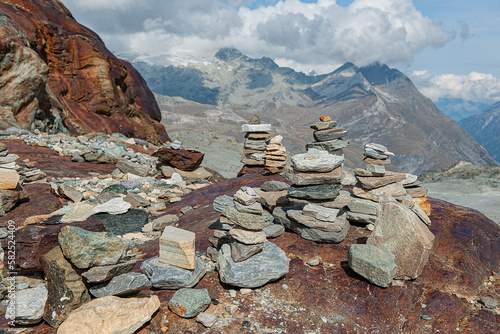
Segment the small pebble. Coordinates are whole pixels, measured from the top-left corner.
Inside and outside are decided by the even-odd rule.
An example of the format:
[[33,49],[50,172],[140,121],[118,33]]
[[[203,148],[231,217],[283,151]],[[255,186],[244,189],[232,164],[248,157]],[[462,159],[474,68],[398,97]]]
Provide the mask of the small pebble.
[[230,290],[228,291],[231,298],[235,298],[237,294],[238,293],[234,290]]
[[244,288],[243,287],[240,291],[241,294],[243,295],[247,295],[251,293],[252,293],[252,289]]
[[238,310],[238,306],[237,305],[229,304],[231,305],[226,305],[225,308],[227,312],[231,315],[232,315]]
[[428,315],[421,315],[421,318],[425,320],[433,320],[431,319],[433,318]]
[[310,266],[315,266],[319,265],[322,261],[322,258],[319,256],[315,256],[307,260],[306,264]]

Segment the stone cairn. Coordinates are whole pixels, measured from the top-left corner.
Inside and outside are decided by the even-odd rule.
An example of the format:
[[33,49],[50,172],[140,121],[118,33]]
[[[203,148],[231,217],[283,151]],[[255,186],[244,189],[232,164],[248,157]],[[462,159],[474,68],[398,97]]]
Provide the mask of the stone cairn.
[[427,261],[434,242],[434,236],[427,226],[431,224],[429,217],[412,198],[411,194],[423,197],[426,193],[425,188],[419,189],[415,175],[385,171],[385,166],[390,164],[389,157],[394,155],[385,146],[373,143],[365,145],[365,157],[363,161],[367,163],[367,169],[355,169],[354,173],[361,187],[354,187],[353,193],[357,198],[353,199],[347,204],[349,211],[347,217],[352,223],[365,224],[369,230],[373,230],[366,244],[354,244],[350,246],[348,257],[349,266],[357,273],[364,277],[373,284],[383,287],[389,286],[393,279],[415,279],[422,271]]
[[315,130],[313,134],[315,141],[311,142],[306,145],[306,149],[313,148],[327,151],[331,154],[343,156],[343,149],[348,146],[349,142],[350,141],[341,139],[346,136],[347,132],[345,128],[337,128],[337,122],[331,120],[330,116],[320,116],[320,122],[315,123],[310,127]]
[[171,289],[190,288],[197,284],[205,274],[207,270],[205,265],[201,259],[195,257],[195,233],[171,226],[166,226],[159,241],[159,255],[143,262],[141,266],[141,270],[148,278],[151,282],[153,287],[163,289]]
[[341,183],[342,173],[341,166],[344,161],[342,149],[347,141],[339,139],[348,133],[342,128],[336,128],[337,123],[326,116],[322,116],[318,122],[310,126],[315,130],[314,136],[317,141],[307,144],[308,153],[292,156],[292,166],[284,172],[283,176],[293,183],[288,190],[288,199],[294,207],[283,208],[279,207],[274,209],[273,214],[278,221],[287,228],[301,235],[304,239],[328,243],[337,243],[342,241],[348,233],[349,224],[346,218],[346,212],[341,208],[345,205],[336,201],[342,187]]
[[271,129],[271,124],[262,124],[258,116],[257,115],[253,115],[248,124],[242,124],[242,131],[246,132],[245,137],[246,138],[244,144],[243,157],[240,161],[245,165],[251,167],[264,167],[266,164],[265,158],[267,147],[266,139],[270,138],[269,132]]
[[427,215],[420,207],[417,202],[414,203],[413,197],[421,197],[425,196],[427,192],[425,188],[419,187],[416,175],[386,171],[385,166],[391,163],[389,157],[395,155],[388,151],[387,147],[374,143],[370,143],[365,145],[364,162],[368,164],[366,169],[356,168],[354,173],[360,187],[354,186],[353,193],[356,198],[348,204],[349,211],[347,217],[352,222],[366,224],[368,229],[372,229],[377,217],[377,209],[381,206],[377,203],[384,194],[390,195],[395,199],[413,210],[422,220],[425,224],[430,225],[430,221]]
[[264,157],[265,165],[264,169],[266,173],[271,174],[276,174],[281,173],[286,165],[286,159],[287,155],[286,152],[286,148],[282,144],[283,137],[280,135],[276,135],[278,136],[271,137],[266,140],[267,144]]
[[222,213],[226,217],[221,217],[222,229],[214,231],[214,236],[209,239],[213,246],[207,248],[207,255],[218,263],[216,265],[220,279],[223,283],[244,288],[254,288],[262,286],[285,275],[289,269],[289,260],[283,250],[266,240],[268,234],[273,234],[273,216],[264,210],[260,202],[260,197],[251,187],[243,187],[235,193],[234,198],[227,196],[218,197],[214,202],[214,210]]

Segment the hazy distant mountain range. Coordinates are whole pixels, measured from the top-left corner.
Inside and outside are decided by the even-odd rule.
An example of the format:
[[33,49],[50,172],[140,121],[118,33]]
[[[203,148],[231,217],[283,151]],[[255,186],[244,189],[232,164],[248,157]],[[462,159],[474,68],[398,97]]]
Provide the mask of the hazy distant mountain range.
[[476,140],[486,148],[492,157],[499,161],[500,161],[500,102],[497,102],[488,108],[477,114],[467,118],[459,122],[460,126],[462,127],[472,134]]
[[378,64],[360,68],[349,62],[332,73],[312,76],[277,65],[271,58],[251,59],[235,49],[225,48],[217,53],[213,62],[194,63],[183,66],[158,66],[129,58],[145,79],[156,97],[162,113],[162,122],[168,131],[179,130],[199,131],[207,129],[242,139],[241,126],[256,112],[264,122],[271,123],[275,132],[284,136],[284,145],[294,153],[303,152],[306,143],[313,140],[309,125],[318,120],[319,115],[329,115],[348,130],[351,143],[345,153],[348,165],[361,166],[363,144],[375,142],[387,145],[396,155],[392,161],[398,169],[408,172],[417,173],[448,166],[462,159],[484,165],[496,165],[495,161],[476,140],[436,107],[431,100],[423,96],[406,76],[397,70]]

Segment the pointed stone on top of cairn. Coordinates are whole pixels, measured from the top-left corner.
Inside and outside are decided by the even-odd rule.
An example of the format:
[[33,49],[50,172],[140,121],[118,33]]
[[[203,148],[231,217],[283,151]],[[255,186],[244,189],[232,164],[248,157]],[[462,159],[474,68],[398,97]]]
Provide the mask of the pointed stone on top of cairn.
[[254,114],[249,121],[248,124],[261,124],[260,117],[259,119],[258,115]]

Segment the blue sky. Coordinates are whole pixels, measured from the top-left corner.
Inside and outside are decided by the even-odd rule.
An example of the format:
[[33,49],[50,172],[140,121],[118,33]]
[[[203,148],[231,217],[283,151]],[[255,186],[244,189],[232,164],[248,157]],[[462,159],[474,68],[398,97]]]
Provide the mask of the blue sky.
[[78,21],[96,31],[106,43],[109,49],[115,52],[135,52],[154,60],[171,59],[174,64],[192,59],[210,61],[217,50],[223,47],[235,47],[251,57],[272,57],[278,64],[308,73],[326,73],[349,61],[362,66],[378,61],[398,69],[410,77],[420,90],[435,101],[445,97],[458,98],[492,104],[500,99],[500,0],[433,0],[216,0],[141,0],[62,0]]

